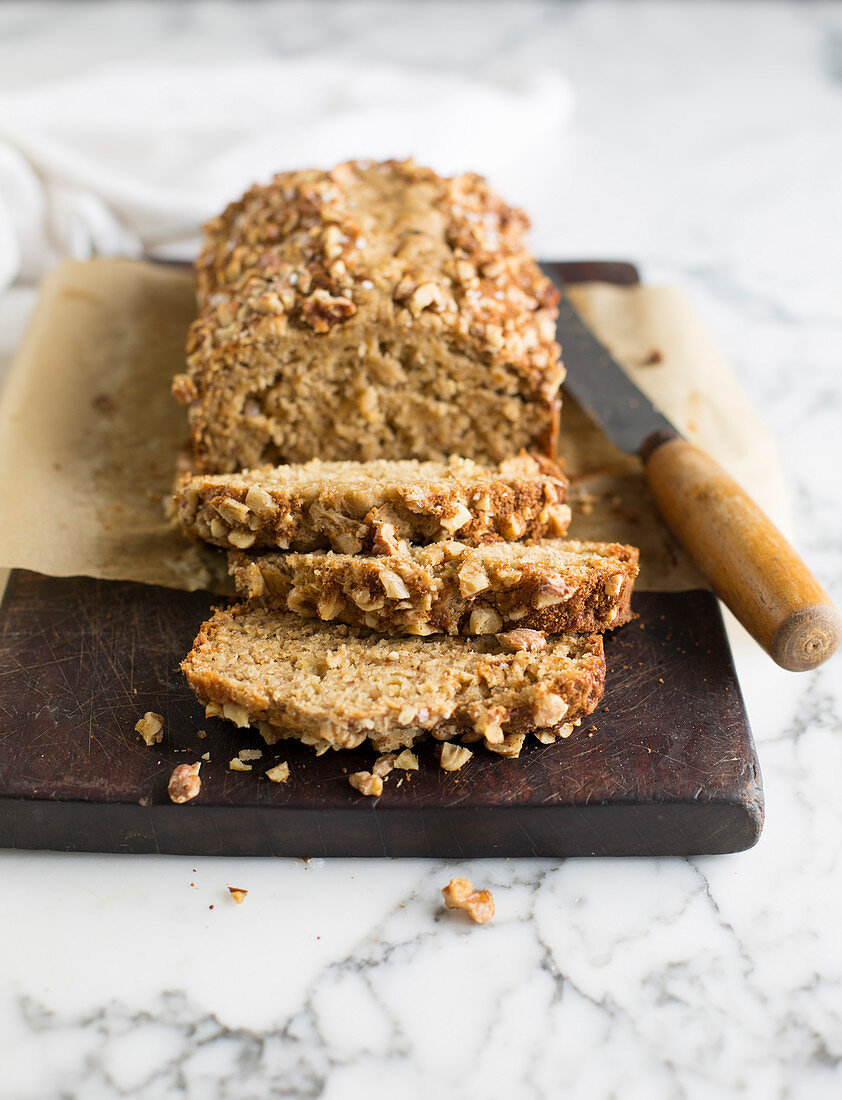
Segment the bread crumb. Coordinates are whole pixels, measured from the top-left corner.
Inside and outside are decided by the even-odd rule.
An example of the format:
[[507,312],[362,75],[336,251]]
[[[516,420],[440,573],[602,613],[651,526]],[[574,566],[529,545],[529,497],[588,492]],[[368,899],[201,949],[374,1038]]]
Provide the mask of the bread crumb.
[[238,752],[238,758],[243,761],[251,761],[261,759],[263,755],[262,750],[258,749],[243,749]]
[[198,730],[197,735],[199,739],[204,739],[208,736],[207,735],[205,730]]
[[267,770],[265,774],[272,782],[283,783],[288,780],[290,773],[288,762],[282,762]]
[[137,722],[134,728],[140,734],[144,741],[149,746],[161,742],[163,735],[163,728],[164,720],[162,715],[150,711],[145,713],[141,719]]
[[253,765],[245,763],[237,757],[230,759],[229,762],[229,769],[233,771],[246,772],[253,770]]
[[471,919],[477,923],[485,923],[493,917],[495,909],[492,893],[488,890],[475,890],[471,880],[464,878],[454,878],[442,890],[446,907],[452,909],[460,909],[466,911]]
[[200,761],[192,764],[180,764],[173,770],[168,783],[168,793],[172,802],[179,804],[192,800],[199,794],[201,787],[201,780],[198,773],[201,766]]
[[236,904],[242,904],[248,893],[248,890],[229,886],[228,889]]

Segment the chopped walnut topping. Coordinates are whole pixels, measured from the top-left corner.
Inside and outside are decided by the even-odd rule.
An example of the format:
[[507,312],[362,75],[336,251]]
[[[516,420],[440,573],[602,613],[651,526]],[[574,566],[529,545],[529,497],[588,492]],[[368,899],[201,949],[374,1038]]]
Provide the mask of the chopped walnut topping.
[[350,785],[364,795],[370,797],[377,797],[381,795],[383,791],[383,781],[381,777],[370,772],[361,771],[349,775],[348,780]]
[[606,594],[613,597],[619,595],[623,585],[623,579],[622,574],[616,573],[606,580],[605,585]]
[[489,634],[496,634],[501,630],[503,623],[501,616],[491,608],[479,607],[472,610],[469,622],[469,633],[474,635]]
[[264,577],[257,562],[250,562],[246,566],[243,572],[244,585],[248,598],[253,599],[261,597],[265,594],[266,586]]
[[265,774],[272,782],[279,783],[283,783],[287,781],[290,775],[290,770],[288,762],[282,762],[267,770]]
[[561,720],[568,710],[568,705],[561,696],[552,693],[540,694],[533,704],[532,712],[535,725],[541,727],[554,726]]
[[485,747],[491,751],[503,756],[513,758],[519,757],[526,737],[526,733],[513,733],[505,736],[502,742],[494,743],[486,740]]
[[446,303],[444,295],[439,287],[433,283],[425,283],[414,290],[409,298],[409,308],[412,315],[417,316],[426,309],[433,307],[440,309],[444,307]]
[[336,618],[345,606],[345,601],[338,590],[324,591],[318,601],[316,610],[319,616],[323,621],[330,621]]
[[506,538],[512,540],[520,539],[526,531],[526,521],[520,514],[510,514],[500,517],[498,523],[498,527],[501,534]]
[[467,562],[458,569],[459,592],[462,597],[468,598],[490,588],[490,581],[484,570],[478,564]]
[[180,804],[193,800],[200,792],[201,786],[201,780],[198,774],[201,766],[201,761],[191,764],[183,764],[176,766],[171,775],[168,784],[168,793],[172,802]]
[[565,536],[573,514],[567,504],[553,504],[542,509],[538,516],[539,523],[546,524],[548,536],[553,537]]
[[398,539],[394,525],[390,523],[381,523],[376,526],[372,542],[372,555],[377,556],[389,556],[400,555],[405,556],[409,554],[408,545],[405,540]]
[[514,652],[537,652],[545,648],[547,643],[545,635],[539,631],[526,628],[517,628],[508,632],[499,634],[498,639],[508,649]]
[[473,755],[471,751],[463,746],[445,742],[440,745],[439,752],[439,761],[442,769],[448,771],[455,771],[461,769]]
[[256,486],[250,487],[246,496],[246,503],[251,510],[259,516],[271,515],[276,509],[275,503],[271,495],[265,490]]
[[473,720],[474,728],[489,742],[495,744],[503,743],[504,738],[502,724],[509,716],[507,711],[503,707],[495,706],[479,712]]
[[248,518],[249,513],[249,509],[247,505],[232,498],[225,498],[215,505],[215,507],[220,516],[230,524],[236,524],[245,522]]
[[239,728],[244,728],[250,725],[248,712],[243,707],[231,702],[225,702],[222,707],[222,713],[225,718],[232,722]]
[[546,577],[538,587],[532,599],[534,609],[541,609],[558,604],[570,598],[575,590],[561,577]]
[[447,908],[464,910],[475,923],[485,923],[494,916],[494,903],[492,893],[488,890],[475,890],[471,880],[464,878],[453,878],[442,891]]
[[234,901],[239,905],[244,901],[248,893],[248,890],[240,888],[229,886],[228,889]]
[[379,576],[380,581],[386,595],[391,599],[403,600],[409,598],[410,593],[403,580],[398,574],[390,570],[383,570]]
[[239,549],[248,549],[253,545],[256,539],[255,532],[249,531],[231,530],[228,535],[228,539],[229,543]]
[[356,306],[352,300],[344,297],[335,297],[324,290],[317,290],[304,300],[301,307],[302,314],[307,323],[318,333],[327,333],[333,325],[343,322],[356,313]]
[[135,730],[140,733],[145,743],[149,746],[161,742],[163,735],[163,726],[164,720],[162,715],[150,711],[145,713],[141,719],[135,724]]
[[458,531],[468,523],[472,518],[471,512],[462,504],[457,504],[450,512],[442,516],[440,521],[443,528],[447,531],[452,534]]

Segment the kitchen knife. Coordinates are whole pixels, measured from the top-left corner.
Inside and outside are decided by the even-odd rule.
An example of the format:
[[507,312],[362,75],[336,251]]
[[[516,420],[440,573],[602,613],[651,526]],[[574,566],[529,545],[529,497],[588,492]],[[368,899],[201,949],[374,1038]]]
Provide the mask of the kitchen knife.
[[822,587],[787,540],[735,481],[707,454],[685,440],[669,421],[634,384],[585,324],[561,286],[558,329],[567,374],[564,387],[620,449],[641,455],[647,483],[663,519],[723,602],[778,664],[793,671],[812,670],[833,655],[842,638],[842,619]]

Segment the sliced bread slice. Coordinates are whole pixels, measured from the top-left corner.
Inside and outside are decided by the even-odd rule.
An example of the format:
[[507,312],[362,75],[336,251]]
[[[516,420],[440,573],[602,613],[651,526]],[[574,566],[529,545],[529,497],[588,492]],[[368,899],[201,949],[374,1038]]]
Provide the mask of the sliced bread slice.
[[407,553],[381,557],[320,552],[308,554],[270,552],[253,555],[231,553],[231,569],[239,593],[249,598],[258,598],[306,617],[340,621],[380,631],[424,636],[438,633],[479,635],[520,628],[551,633],[602,631],[622,625],[631,618],[630,599],[638,567],[638,550],[625,545],[549,539],[534,543],[492,543],[472,548],[455,541],[408,548]]
[[567,481],[552,462],[523,453],[492,467],[454,456],[446,462],[391,461],[379,460],[365,463],[312,461],[302,465],[266,467],[236,474],[182,478],[175,490],[176,510],[187,533],[226,548],[268,547],[301,551],[331,548],[341,553],[392,553],[403,539],[422,544],[455,537],[468,544],[564,534],[571,517],[566,503]]
[[368,738],[378,751],[398,749],[429,733],[440,740],[484,740],[501,752],[521,735],[532,731],[545,743],[569,734],[582,717],[594,710],[603,692],[605,665],[600,635],[560,635],[544,639],[537,650],[522,646],[520,639],[502,635],[473,638],[389,637],[342,624],[329,625],[248,603],[217,611],[202,628],[181,668],[209,716],[222,716],[242,727],[256,724],[270,744],[280,737],[294,737],[319,749],[356,747]]

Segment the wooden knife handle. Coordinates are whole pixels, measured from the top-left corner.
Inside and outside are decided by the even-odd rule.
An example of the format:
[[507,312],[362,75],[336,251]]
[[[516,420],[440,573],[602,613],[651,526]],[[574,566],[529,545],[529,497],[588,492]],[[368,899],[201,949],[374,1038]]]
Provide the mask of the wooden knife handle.
[[791,545],[734,480],[709,456],[678,436],[658,432],[641,447],[648,484],[663,518],[715,591],[744,626],[781,667],[794,671],[813,670],[835,652],[842,638],[842,619],[829,597]]

